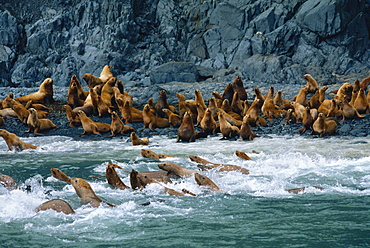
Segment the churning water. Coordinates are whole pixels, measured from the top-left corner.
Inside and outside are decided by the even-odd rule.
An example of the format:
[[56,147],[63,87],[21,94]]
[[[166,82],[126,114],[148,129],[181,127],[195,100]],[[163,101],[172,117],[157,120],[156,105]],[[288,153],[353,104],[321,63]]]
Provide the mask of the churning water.
[[[266,138],[258,138],[251,142],[219,140],[220,136],[209,138],[192,143],[178,143],[166,137],[154,136],[149,146],[133,147],[127,138],[76,141],[68,137],[57,136],[26,138],[21,140],[40,146],[36,150],[9,152],[4,142],[0,142],[0,173],[12,176],[21,186],[31,185],[32,189],[30,193],[20,190],[8,191],[0,185],[0,247],[221,247],[370,247],[370,145],[367,138],[345,139],[341,138],[309,139],[296,136],[292,137],[273,136]],[[124,169],[116,169],[125,184],[129,185],[129,171],[133,169],[140,171],[158,171],[158,161],[141,157],[140,152],[142,148],[174,156],[166,159],[187,168],[197,169],[197,164],[190,161],[188,155],[198,155],[212,162],[240,165],[250,170],[250,175],[244,175],[238,172],[201,171],[212,180],[225,192],[217,193],[198,186],[193,178],[177,180],[167,187],[180,191],[184,187],[199,196],[176,197],[164,194],[162,184],[151,185],[142,191],[112,189],[105,180],[105,168],[108,162],[115,162]],[[86,179],[100,198],[117,206],[113,208],[104,205],[94,208],[81,204],[72,186],[51,177],[50,171],[52,167],[59,168],[68,175]],[[53,198],[60,198],[68,201],[77,213],[69,216],[49,210],[37,213],[33,210],[41,203]],[[306,186],[321,186],[323,191],[310,187],[303,193],[295,194],[288,193],[285,189],[296,188]],[[242,160],[235,155],[236,150],[244,151],[251,157],[251,161]],[[145,202],[152,202],[147,207],[139,204]]]

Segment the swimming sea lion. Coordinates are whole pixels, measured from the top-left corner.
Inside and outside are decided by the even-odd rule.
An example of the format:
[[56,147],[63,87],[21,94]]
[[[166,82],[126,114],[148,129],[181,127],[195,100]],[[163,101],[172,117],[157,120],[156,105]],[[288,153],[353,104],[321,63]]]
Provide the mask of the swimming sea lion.
[[236,156],[239,156],[237,157],[241,158],[245,160],[252,160],[245,152],[239,151],[238,150],[235,152]]
[[184,116],[183,120],[179,128],[178,129],[176,142],[178,142],[181,140],[187,142],[194,142],[196,138],[196,135],[194,127],[192,118],[189,112],[186,112]]
[[50,171],[53,177],[62,181],[69,183],[71,183],[71,178],[69,177],[63,172],[59,169],[55,168],[51,168]]
[[36,212],[43,211],[50,209],[54,210],[57,212],[62,212],[65,214],[74,214],[75,212],[72,208],[69,203],[63,200],[59,199],[52,199],[39,205],[35,210]]
[[131,132],[130,136],[132,143],[133,146],[140,145],[149,145],[149,139],[147,137],[141,138],[139,138],[135,132]]
[[9,176],[4,174],[0,174],[0,182],[6,189],[10,191],[13,190],[17,189],[18,187],[16,182],[13,178]]
[[177,164],[169,162],[165,162],[158,164],[158,166],[159,168],[168,172],[171,172],[181,177],[187,177],[191,176],[195,173],[199,171],[191,169],[187,169]]
[[198,173],[196,173],[194,174],[195,180],[199,186],[205,186],[214,191],[218,192],[222,192],[222,191],[212,180],[205,176]]
[[46,103],[48,104],[56,102],[53,98],[53,80],[50,78],[46,78],[40,86],[38,91],[25,96],[22,96],[15,99],[16,100],[20,102],[27,102],[31,100],[36,103]]
[[116,164],[112,163],[108,163],[108,165],[106,168],[106,178],[109,184],[118,189],[120,189],[122,190],[130,188],[122,182],[122,181],[115,170],[115,168],[123,169],[121,167]]
[[[95,193],[88,182],[85,179],[73,177],[71,180],[71,183],[80,199],[82,204],[85,205],[85,204],[89,204],[93,207],[99,207],[101,202],[103,202]],[[112,207],[114,206],[105,202],[108,206]]]
[[224,164],[219,164],[213,163],[204,159],[194,155],[190,155],[189,157],[191,161],[199,163],[201,165],[198,165],[199,168],[207,170],[207,169],[216,168],[220,170],[218,171],[238,171],[242,173],[243,174],[248,174],[250,173],[249,170],[242,167],[236,165]]
[[172,156],[164,154],[157,154],[154,152],[150,150],[146,149],[141,149],[141,155],[146,158],[159,159],[157,160],[162,159],[169,157],[173,157]]
[[29,111],[29,116],[27,120],[27,124],[29,129],[25,132],[34,132],[34,134],[42,135],[40,132],[52,129],[56,129],[57,127],[51,120],[47,119],[39,119],[37,115],[37,111],[33,108],[30,108]]
[[12,133],[11,133],[3,129],[0,129],[0,136],[3,138],[6,143],[8,147],[9,151],[12,151],[14,147],[16,151],[21,151],[27,149],[36,149],[37,147],[37,146],[21,141],[19,137],[16,134]]

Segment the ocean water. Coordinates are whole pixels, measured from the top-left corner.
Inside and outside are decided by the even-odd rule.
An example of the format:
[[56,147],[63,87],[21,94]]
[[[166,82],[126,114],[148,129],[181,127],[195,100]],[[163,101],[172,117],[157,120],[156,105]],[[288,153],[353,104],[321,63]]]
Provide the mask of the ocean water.
[[[12,176],[21,186],[31,185],[33,191],[29,193],[22,190],[8,191],[0,185],[0,247],[370,247],[370,145],[368,138],[317,138],[309,139],[297,136],[274,136],[258,138],[251,142],[219,140],[221,136],[215,136],[192,143],[178,143],[166,137],[154,136],[149,146],[133,147],[127,137],[99,141],[94,139],[78,141],[62,136],[47,136],[21,139],[27,142],[38,145],[38,149],[19,152],[8,152],[4,141],[0,140],[0,173]],[[223,193],[215,193],[206,188],[198,186],[193,177],[176,180],[167,187],[180,191],[184,187],[199,196],[176,197],[163,193],[163,185],[154,184],[141,191],[111,189],[105,179],[105,168],[108,162],[115,162],[124,169],[116,169],[124,183],[129,185],[129,170],[148,171],[158,170],[158,161],[141,157],[140,152],[142,148],[174,156],[165,160],[192,169],[197,169],[197,164],[190,161],[188,155],[198,155],[212,162],[234,164],[250,169],[249,176],[236,172],[201,171],[222,189]],[[71,177],[80,177],[86,179],[100,198],[117,206],[113,208],[103,205],[98,208],[82,205],[72,186],[51,177],[50,171],[52,167],[59,168]],[[41,203],[54,198],[67,200],[75,210],[77,214],[67,215],[50,210],[36,213],[34,209]],[[242,160],[235,155],[236,150],[244,151],[251,157],[251,161]],[[288,193],[286,189],[308,186],[307,191],[297,194]],[[324,187],[322,191],[310,186]],[[152,202],[146,206],[139,205],[146,202]]]

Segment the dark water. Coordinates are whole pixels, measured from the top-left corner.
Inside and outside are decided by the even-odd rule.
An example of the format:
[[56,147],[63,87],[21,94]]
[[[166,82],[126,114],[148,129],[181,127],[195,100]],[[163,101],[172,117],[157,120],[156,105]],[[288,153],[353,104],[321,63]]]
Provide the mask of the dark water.
[[[8,191],[0,187],[0,247],[217,247],[370,247],[370,174],[369,144],[366,139],[345,140],[337,138],[307,140],[299,137],[274,137],[270,139],[259,138],[252,142],[232,141],[220,141],[218,136],[190,144],[180,143],[157,136],[152,138],[149,147],[133,147],[126,139],[116,139],[104,141],[74,141],[66,137],[42,137],[23,139],[41,147],[35,151],[7,152],[4,141],[0,143],[0,173],[11,175],[23,187],[30,184],[33,190],[30,194],[20,190]],[[197,155],[213,162],[236,164],[249,169],[252,174],[246,175],[235,172],[218,172],[214,171],[200,172],[211,178],[224,192],[216,193],[198,186],[192,177],[179,180],[169,187],[179,191],[184,188],[196,193],[197,197],[177,197],[164,194],[162,185],[151,185],[143,191],[111,189],[104,179],[107,162],[117,162],[123,169],[117,171],[125,183],[129,185],[128,173],[132,168],[141,171],[157,170],[158,161],[142,158],[140,154],[141,148],[148,148],[158,153],[165,153],[176,157],[167,160],[188,168],[197,169],[196,164],[187,159],[189,155]],[[53,166],[72,176],[81,177],[89,181],[98,196],[117,207],[111,208],[105,205],[97,208],[82,205],[72,186],[51,177],[50,170]],[[76,215],[66,215],[49,210],[37,213],[33,210],[41,203],[52,198],[60,198],[69,202],[76,211]],[[323,191],[310,187],[303,193],[291,194],[284,190],[305,186],[318,186],[325,188]],[[235,150],[245,151],[254,160],[244,161],[234,155]],[[147,206],[138,205],[145,202],[152,202]],[[256,150],[260,154],[253,154],[251,150]]]

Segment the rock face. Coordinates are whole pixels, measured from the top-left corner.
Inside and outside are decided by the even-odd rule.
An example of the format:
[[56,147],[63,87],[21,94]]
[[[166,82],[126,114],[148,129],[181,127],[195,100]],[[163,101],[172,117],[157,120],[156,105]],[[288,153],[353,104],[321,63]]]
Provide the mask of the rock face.
[[246,80],[270,83],[303,83],[303,74],[310,73],[322,84],[336,83],[343,76],[362,79],[370,74],[370,51],[369,47],[370,27],[370,0],[364,0],[222,0],[218,1],[210,0],[124,0],[120,1],[106,0],[76,1],[78,0],[40,1],[5,0],[0,9],[0,86],[36,86],[47,77],[52,77],[56,86],[67,86],[70,76],[75,74],[80,77],[85,73],[99,75],[104,65],[110,64],[114,74],[124,81],[142,81],[145,85],[177,81],[186,82],[201,81],[211,77],[218,70],[234,70]]

